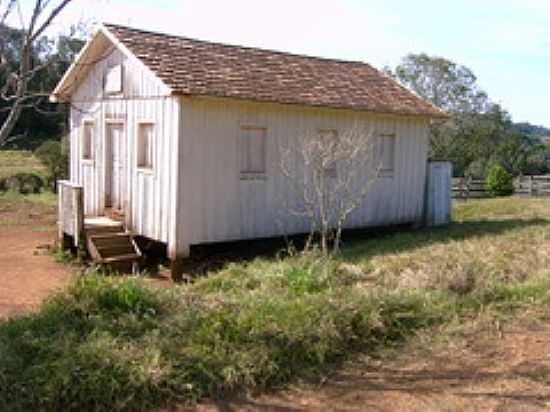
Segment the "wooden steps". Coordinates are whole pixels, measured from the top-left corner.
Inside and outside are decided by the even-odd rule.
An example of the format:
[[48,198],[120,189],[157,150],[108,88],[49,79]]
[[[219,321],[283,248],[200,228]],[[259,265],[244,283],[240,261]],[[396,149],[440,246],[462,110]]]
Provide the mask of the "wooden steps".
[[125,232],[122,224],[107,218],[95,218],[88,220],[85,224],[85,229],[87,248],[91,258],[97,264],[107,266],[114,270],[122,272],[133,272],[136,265],[142,260],[142,254],[131,234]]

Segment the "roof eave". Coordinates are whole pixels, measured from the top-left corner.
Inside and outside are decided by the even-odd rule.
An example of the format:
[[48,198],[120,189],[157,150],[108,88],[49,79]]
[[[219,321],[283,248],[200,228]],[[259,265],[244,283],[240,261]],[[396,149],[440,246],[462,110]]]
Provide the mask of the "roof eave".
[[396,116],[420,118],[431,120],[447,120],[452,116],[435,106],[431,112],[424,112],[410,113],[388,110],[375,110],[370,108],[362,107],[345,106],[337,105],[309,104],[297,102],[272,100],[268,99],[263,100],[244,97],[227,96],[223,95],[207,94],[196,93],[175,89],[172,94],[182,97],[216,99],[223,99],[263,104],[285,105],[312,108],[334,110],[342,110],[375,114],[380,115]]
[[56,102],[69,101],[73,86],[70,82],[71,77],[72,77],[85,57],[94,43],[101,34],[105,36],[110,41],[130,59],[137,64],[146,72],[152,76],[158,84],[163,93],[170,96],[174,91],[162,80],[144,63],[136,56],[104,25],[101,23],[90,39],[88,40],[71,65],[50,95],[49,100],[54,103]]

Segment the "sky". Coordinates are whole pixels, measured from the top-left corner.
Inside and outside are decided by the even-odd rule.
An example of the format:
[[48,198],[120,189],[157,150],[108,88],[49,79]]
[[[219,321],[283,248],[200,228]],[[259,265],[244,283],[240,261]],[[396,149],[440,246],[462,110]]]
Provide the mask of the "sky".
[[75,0],[59,19],[55,28],[60,30],[79,20],[103,21],[212,41],[273,49],[318,56],[364,61],[381,68],[385,65],[395,66],[405,54],[422,52],[447,58],[470,68],[477,75],[479,84],[486,90],[492,100],[503,105],[512,115],[514,121],[525,121],[550,127],[550,0],[331,0],[129,0]]

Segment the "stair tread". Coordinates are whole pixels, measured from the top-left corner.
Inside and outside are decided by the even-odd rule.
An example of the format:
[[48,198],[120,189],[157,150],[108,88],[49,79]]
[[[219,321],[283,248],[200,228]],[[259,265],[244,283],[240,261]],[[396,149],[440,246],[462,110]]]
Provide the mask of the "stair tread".
[[124,232],[115,232],[111,233],[97,234],[91,235],[88,237],[92,240],[100,239],[98,240],[113,238],[113,239],[118,238],[125,238],[123,237],[131,238],[131,234]]
[[131,254],[119,255],[115,256],[101,259],[101,263],[111,263],[127,261],[140,260],[141,256],[135,253]]
[[127,239],[128,240],[111,240],[113,241],[107,240],[95,241],[94,244],[98,247],[103,247],[101,248],[110,247],[118,247],[126,245],[132,245],[132,244],[131,240]]

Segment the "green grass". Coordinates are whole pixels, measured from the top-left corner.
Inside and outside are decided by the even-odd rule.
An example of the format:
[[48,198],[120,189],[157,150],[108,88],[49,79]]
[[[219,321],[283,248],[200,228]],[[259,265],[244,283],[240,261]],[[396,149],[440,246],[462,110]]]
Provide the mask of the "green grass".
[[26,172],[35,173],[43,177],[45,176],[46,170],[42,163],[29,151],[0,151],[0,179],[12,176],[18,173]]
[[[0,227],[5,226],[17,227],[18,225],[38,224],[41,231],[51,229],[51,224],[55,223],[57,203],[57,197],[54,193],[47,191],[37,194],[29,194],[25,195],[10,191],[5,192],[0,192]],[[46,227],[44,223],[48,224]]]
[[550,227],[543,217],[550,209],[543,201],[526,199],[503,199],[460,204],[455,210],[456,222],[446,228],[429,229],[347,243],[342,256],[330,260],[313,254],[292,256],[282,259],[257,259],[248,263],[233,264],[191,285],[168,289],[152,289],[140,281],[105,277],[89,274],[46,302],[38,312],[0,323],[0,410],[86,411],[145,410],[168,403],[185,403],[237,392],[277,388],[299,378],[317,379],[357,352],[373,354],[401,345],[417,333],[485,316],[496,319],[511,317],[520,310],[550,304]]

